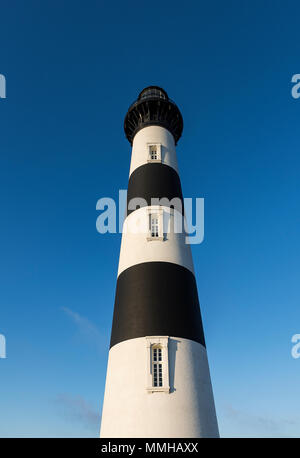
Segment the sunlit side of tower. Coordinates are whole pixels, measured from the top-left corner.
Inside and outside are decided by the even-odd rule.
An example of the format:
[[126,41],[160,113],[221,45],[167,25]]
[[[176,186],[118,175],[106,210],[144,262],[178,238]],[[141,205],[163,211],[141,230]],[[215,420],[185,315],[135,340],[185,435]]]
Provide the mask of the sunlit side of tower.
[[104,400],[100,436],[113,438],[120,437],[179,437],[184,438],[219,437],[218,429],[196,283],[190,245],[186,243],[186,234],[179,229],[184,217],[184,207],[176,155],[176,145],[182,133],[183,123],[180,111],[164,90],[153,85],[141,91],[137,100],[127,111],[124,126],[126,135],[132,146],[132,152],[128,188],[128,206],[122,238]]

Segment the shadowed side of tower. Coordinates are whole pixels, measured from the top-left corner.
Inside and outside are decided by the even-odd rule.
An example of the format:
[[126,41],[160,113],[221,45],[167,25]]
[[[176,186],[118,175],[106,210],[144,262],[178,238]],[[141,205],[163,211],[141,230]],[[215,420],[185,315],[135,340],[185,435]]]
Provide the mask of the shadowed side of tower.
[[132,146],[132,153],[128,189],[128,208],[123,230],[109,355],[100,436],[104,437],[151,437],[180,438],[219,437],[218,429],[197,290],[190,245],[186,244],[186,234],[177,227],[184,227],[184,208],[175,147],[182,133],[183,121],[179,109],[162,88],[151,86],[141,92],[136,102],[131,105],[126,115],[124,125],[125,133]]

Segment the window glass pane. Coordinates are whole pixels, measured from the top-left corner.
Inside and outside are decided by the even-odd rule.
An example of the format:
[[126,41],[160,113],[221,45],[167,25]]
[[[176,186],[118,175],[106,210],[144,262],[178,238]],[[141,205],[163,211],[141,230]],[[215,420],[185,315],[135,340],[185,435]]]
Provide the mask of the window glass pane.
[[149,149],[150,155],[150,159],[152,160],[156,160],[158,159],[157,152],[157,145],[150,145]]
[[158,217],[156,215],[151,217],[151,236],[153,237],[157,237],[159,236],[159,232]]
[[162,361],[162,349],[160,348],[155,348],[153,349],[152,350],[152,358],[153,356],[152,363],[153,384],[154,387],[162,387],[163,385],[162,370],[162,364],[157,361]]

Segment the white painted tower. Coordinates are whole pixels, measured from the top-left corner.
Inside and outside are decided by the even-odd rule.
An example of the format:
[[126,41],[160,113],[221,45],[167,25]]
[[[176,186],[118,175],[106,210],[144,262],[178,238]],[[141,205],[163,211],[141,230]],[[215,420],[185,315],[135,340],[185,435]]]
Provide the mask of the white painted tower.
[[180,111],[164,90],[158,87],[150,86],[142,91],[137,100],[128,110],[124,125],[126,135],[132,146],[132,154],[128,190],[128,208],[123,230],[105,391],[100,437],[107,438],[177,438],[219,437],[218,429],[197,290],[190,245],[186,244],[186,234],[179,231],[184,213],[181,185],[178,171],[175,146],[182,133],[183,123]]

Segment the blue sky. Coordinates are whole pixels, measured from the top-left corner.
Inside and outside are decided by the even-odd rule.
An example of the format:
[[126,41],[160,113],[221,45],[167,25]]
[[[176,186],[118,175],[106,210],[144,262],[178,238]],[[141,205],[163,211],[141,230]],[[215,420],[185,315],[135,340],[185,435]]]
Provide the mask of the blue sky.
[[185,126],[177,151],[184,196],[205,198],[205,240],[201,245],[192,246],[221,436],[229,437],[300,437],[300,359],[291,358],[291,337],[300,331],[299,254],[299,145],[300,100],[291,98],[291,75],[300,72],[299,1],[188,1],[139,2],[65,1],[5,1],[1,3],[0,70],[7,80],[7,99],[0,99],[1,154],[0,159],[1,212],[0,263],[0,331],[7,340],[7,359],[0,359],[0,437],[97,437],[104,386],[121,235],[100,235],[96,230],[96,201],[105,196],[117,198],[119,189],[126,189],[129,169],[130,147],[123,133],[123,121],[127,108],[146,85],[161,85],[181,108]]

